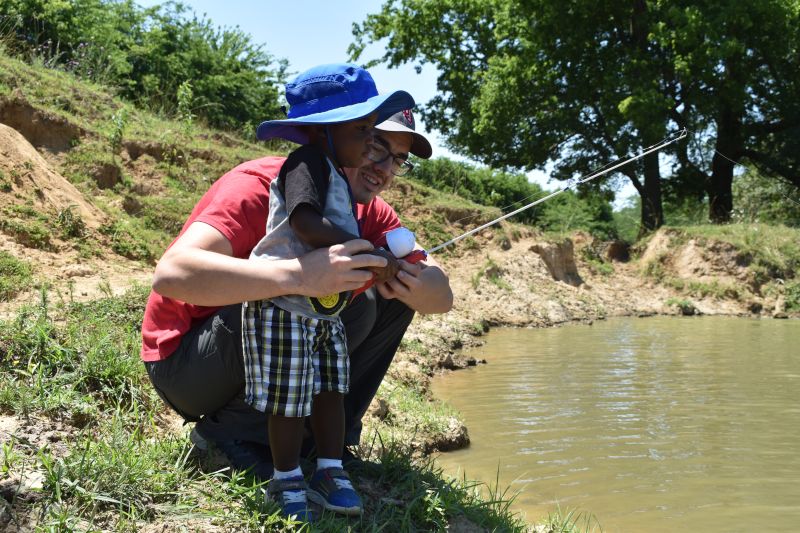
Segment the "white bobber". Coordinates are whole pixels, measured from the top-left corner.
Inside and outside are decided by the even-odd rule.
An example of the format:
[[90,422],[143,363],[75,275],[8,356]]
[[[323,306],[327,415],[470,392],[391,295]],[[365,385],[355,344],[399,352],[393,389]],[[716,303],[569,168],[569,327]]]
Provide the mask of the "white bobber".
[[386,233],[387,242],[389,249],[395,257],[401,258],[412,252],[416,241],[414,233],[405,227],[400,227]]

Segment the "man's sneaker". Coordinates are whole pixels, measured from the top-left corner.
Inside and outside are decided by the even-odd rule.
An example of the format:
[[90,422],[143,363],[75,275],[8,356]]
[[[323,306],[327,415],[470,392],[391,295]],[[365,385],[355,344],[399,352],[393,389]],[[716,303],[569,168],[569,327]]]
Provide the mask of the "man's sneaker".
[[366,462],[354,453],[350,447],[345,446],[343,450],[342,457],[342,464],[344,468],[350,469],[363,467]]
[[190,439],[197,449],[207,452],[211,444],[224,455],[233,469],[240,471],[248,471],[260,481],[266,481],[272,478],[273,472],[273,465],[271,461],[271,453],[269,447],[260,443],[237,440],[227,440],[219,441],[206,438],[200,429],[195,426],[190,433]]
[[325,509],[347,515],[357,515],[361,513],[362,507],[361,499],[355,491],[351,483],[347,472],[340,468],[332,467],[333,468],[318,469],[313,475],[309,484],[308,493],[308,499],[320,505]]
[[280,507],[282,516],[303,522],[311,522],[315,521],[316,517],[312,509],[309,508],[307,500],[307,486],[302,475],[285,479],[273,479],[268,483],[267,492],[269,499],[276,502]]
[[201,435],[199,430],[195,426],[191,431],[189,435],[190,440],[195,447],[199,450],[204,451],[208,451],[209,445],[207,439]]

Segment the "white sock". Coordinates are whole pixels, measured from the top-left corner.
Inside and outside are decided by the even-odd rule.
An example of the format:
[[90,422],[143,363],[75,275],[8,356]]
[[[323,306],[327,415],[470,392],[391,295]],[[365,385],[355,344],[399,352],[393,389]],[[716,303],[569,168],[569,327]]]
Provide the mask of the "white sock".
[[274,470],[273,477],[275,479],[285,479],[298,476],[302,477],[303,475],[302,470],[299,466],[294,469],[290,471],[280,471],[276,469]]
[[[287,490],[282,492],[285,503],[306,503],[306,490]],[[290,471],[280,471],[275,468],[273,475],[273,480],[280,480],[299,476],[302,477],[303,475],[301,468],[299,466]]]
[[323,458],[319,457],[317,460],[317,470],[329,468],[342,468],[342,459],[337,459]]
[[[342,459],[317,458],[317,471],[328,468],[342,468]],[[345,488],[346,489],[353,489],[351,482],[346,478],[334,478],[334,482],[339,489]]]

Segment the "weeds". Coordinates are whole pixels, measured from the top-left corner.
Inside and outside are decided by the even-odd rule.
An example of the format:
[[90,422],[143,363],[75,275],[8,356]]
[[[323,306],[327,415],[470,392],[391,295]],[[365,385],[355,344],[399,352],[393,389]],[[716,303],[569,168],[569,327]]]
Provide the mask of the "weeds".
[[549,533],[591,533],[597,531],[602,533],[602,528],[596,518],[591,514],[580,512],[574,509],[565,511],[559,507],[554,512],[549,514],[545,523],[548,529],[546,531]]
[[[141,286],[121,296],[111,296],[87,303],[63,302],[56,307],[43,291],[40,301],[21,309],[15,318],[0,322],[0,409],[37,420],[60,420],[67,435],[59,448],[33,442],[21,446],[15,439],[3,443],[0,473],[10,479],[20,479],[24,472],[35,470],[43,475],[40,495],[13,498],[13,512],[30,520],[33,527],[43,530],[136,530],[149,523],[173,524],[177,520],[198,531],[222,523],[229,529],[290,531],[295,527],[280,518],[277,507],[264,501],[264,485],[241,473],[227,471],[203,472],[185,436],[167,434],[153,423],[164,408],[150,385],[138,360],[139,326],[147,290]],[[525,524],[509,510],[510,500],[497,490],[487,502],[478,483],[445,479],[429,459],[417,461],[406,438],[381,440],[381,449],[370,448],[369,461],[352,469],[356,486],[362,487],[367,511],[361,517],[349,519],[327,514],[308,531],[445,531],[455,519],[468,521],[484,530],[525,531]],[[414,418],[402,422],[431,432],[444,429],[453,411],[445,406],[430,404],[422,394],[409,388],[397,387],[380,393],[387,398],[396,423],[406,415]],[[372,443],[382,437],[375,433]]]
[[0,192],[8,193],[13,190],[12,182],[7,178],[2,170],[0,170]]
[[503,290],[510,291],[512,287],[502,277],[502,271],[498,265],[489,257],[482,268],[472,276],[472,285],[473,289],[477,289],[481,281],[485,276],[487,280],[494,285]]
[[152,231],[142,227],[143,223],[134,219],[130,220],[120,219],[101,227],[99,231],[111,237],[111,249],[118,254],[131,259],[149,262],[153,262],[160,251],[166,248],[163,239],[163,235],[155,236]]
[[47,218],[32,209],[29,212],[26,206],[12,205],[2,209],[0,220],[0,228],[3,232],[12,236],[16,242],[28,247],[40,249],[50,249],[52,245],[50,237],[50,232],[47,226]]
[[195,116],[193,112],[194,96],[192,85],[188,80],[180,84],[177,90],[177,109],[176,118],[188,128],[193,123]]
[[27,262],[23,261],[4,251],[0,251],[0,301],[8,301],[17,294],[24,291],[32,285],[32,268]]
[[430,353],[429,349],[420,341],[416,339],[409,339],[403,338],[400,343],[400,349],[409,352],[411,352],[424,357],[428,356]]
[[689,316],[694,315],[699,313],[693,303],[688,300],[682,299],[670,298],[666,300],[665,305],[672,307],[676,307],[680,311],[682,315]]
[[120,153],[125,132],[128,125],[129,113],[126,107],[122,107],[112,115],[109,126],[108,133],[108,141],[111,155],[113,159]]
[[[419,391],[411,385],[397,384],[391,387],[382,384],[379,390],[379,397],[386,401],[388,405],[387,423],[398,425],[409,428],[415,428],[421,433],[426,435],[446,433],[449,427],[450,421],[458,415],[453,408],[442,402],[431,402]],[[392,428],[383,428],[390,431]]]
[[785,296],[786,310],[792,312],[800,312],[800,281],[794,281],[785,283],[784,294]]
[[71,205],[59,211],[57,218],[56,223],[60,230],[61,235],[65,238],[79,238],[85,236],[86,227],[84,222],[78,213],[76,213],[74,205]]

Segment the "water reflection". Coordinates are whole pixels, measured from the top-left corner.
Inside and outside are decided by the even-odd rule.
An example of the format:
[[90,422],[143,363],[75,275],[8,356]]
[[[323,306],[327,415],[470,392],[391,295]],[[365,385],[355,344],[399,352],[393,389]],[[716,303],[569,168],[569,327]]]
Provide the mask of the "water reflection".
[[544,330],[504,330],[493,332],[475,356],[489,360],[488,365],[451,374],[434,385],[436,395],[447,399],[464,414],[473,443],[468,450],[443,455],[438,461],[452,473],[462,470],[470,477],[493,482],[499,472],[501,484],[522,491],[515,505],[535,520],[553,510],[554,504],[594,512],[606,531],[791,531],[800,523],[800,371],[800,322],[705,317],[688,319],[666,318],[611,320],[590,326],[573,326]]

